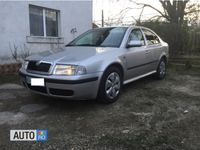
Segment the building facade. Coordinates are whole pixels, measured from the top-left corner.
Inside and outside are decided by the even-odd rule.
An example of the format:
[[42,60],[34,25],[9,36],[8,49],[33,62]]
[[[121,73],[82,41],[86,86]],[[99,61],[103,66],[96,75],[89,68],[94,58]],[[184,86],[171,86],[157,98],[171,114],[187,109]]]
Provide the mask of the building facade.
[[61,47],[66,44],[79,35],[87,30],[92,28],[92,0],[84,1],[86,0],[81,0],[79,1],[20,1],[16,2],[12,1],[1,1],[0,4],[0,44],[0,59],[2,63],[9,61],[13,54],[17,54],[17,57],[24,56],[34,53],[56,48]]

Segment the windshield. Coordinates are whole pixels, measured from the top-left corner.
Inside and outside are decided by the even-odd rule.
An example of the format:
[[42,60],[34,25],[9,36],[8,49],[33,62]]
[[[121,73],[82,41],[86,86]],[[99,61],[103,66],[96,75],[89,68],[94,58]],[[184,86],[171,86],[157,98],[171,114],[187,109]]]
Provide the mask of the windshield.
[[90,30],[85,33],[81,35],[75,39],[70,43],[67,45],[65,46],[87,46],[104,47],[119,47],[121,43],[125,33],[127,29],[127,27],[115,27],[111,28],[101,28]]

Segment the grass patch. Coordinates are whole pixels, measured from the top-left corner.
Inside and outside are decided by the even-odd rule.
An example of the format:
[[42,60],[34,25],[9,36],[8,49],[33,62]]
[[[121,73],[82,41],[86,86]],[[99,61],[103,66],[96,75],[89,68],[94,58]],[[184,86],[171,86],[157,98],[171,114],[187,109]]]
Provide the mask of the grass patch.
[[6,74],[4,75],[0,75],[0,84],[9,83],[20,83],[20,78],[18,74]]
[[132,149],[139,150],[157,150],[162,149],[169,150],[173,150],[177,149],[177,146],[181,147],[179,140],[180,142],[180,140],[176,135],[170,136],[171,133],[169,133],[163,132],[166,134],[159,133],[155,131],[151,130],[152,131],[148,130],[143,129],[145,130],[140,130],[140,132],[138,133],[132,133],[127,135],[117,134],[108,134],[100,139],[99,144],[101,144],[111,149],[116,149],[116,147],[121,148],[119,149],[134,150]]

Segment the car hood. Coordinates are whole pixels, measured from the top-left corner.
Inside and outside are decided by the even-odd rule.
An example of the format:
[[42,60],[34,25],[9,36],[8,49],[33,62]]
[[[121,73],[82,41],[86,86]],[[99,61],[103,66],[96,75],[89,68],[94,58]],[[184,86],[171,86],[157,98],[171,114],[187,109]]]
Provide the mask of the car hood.
[[96,47],[86,47],[82,46],[84,47],[67,47],[51,50],[47,51],[37,54],[30,56],[25,60],[28,60],[43,61],[56,63],[71,64],[78,64],[82,61],[92,57],[96,55],[97,55],[110,51],[116,50],[118,48],[114,48],[106,47],[108,48]]

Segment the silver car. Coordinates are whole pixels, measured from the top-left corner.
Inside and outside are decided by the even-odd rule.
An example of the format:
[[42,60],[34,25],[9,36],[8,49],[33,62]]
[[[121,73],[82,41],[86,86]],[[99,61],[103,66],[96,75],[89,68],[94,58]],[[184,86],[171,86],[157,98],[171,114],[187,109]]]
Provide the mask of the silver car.
[[153,74],[159,79],[164,79],[166,72],[166,65],[168,57],[168,44],[163,41],[155,32],[147,28],[134,26],[135,27],[110,27],[93,29],[86,32],[75,39],[63,48],[47,51],[28,57],[19,70],[23,85],[35,93],[56,97],[74,99],[94,99],[98,97],[98,99],[104,102],[109,103],[116,101],[120,94],[122,85],[126,84],[146,76]]

